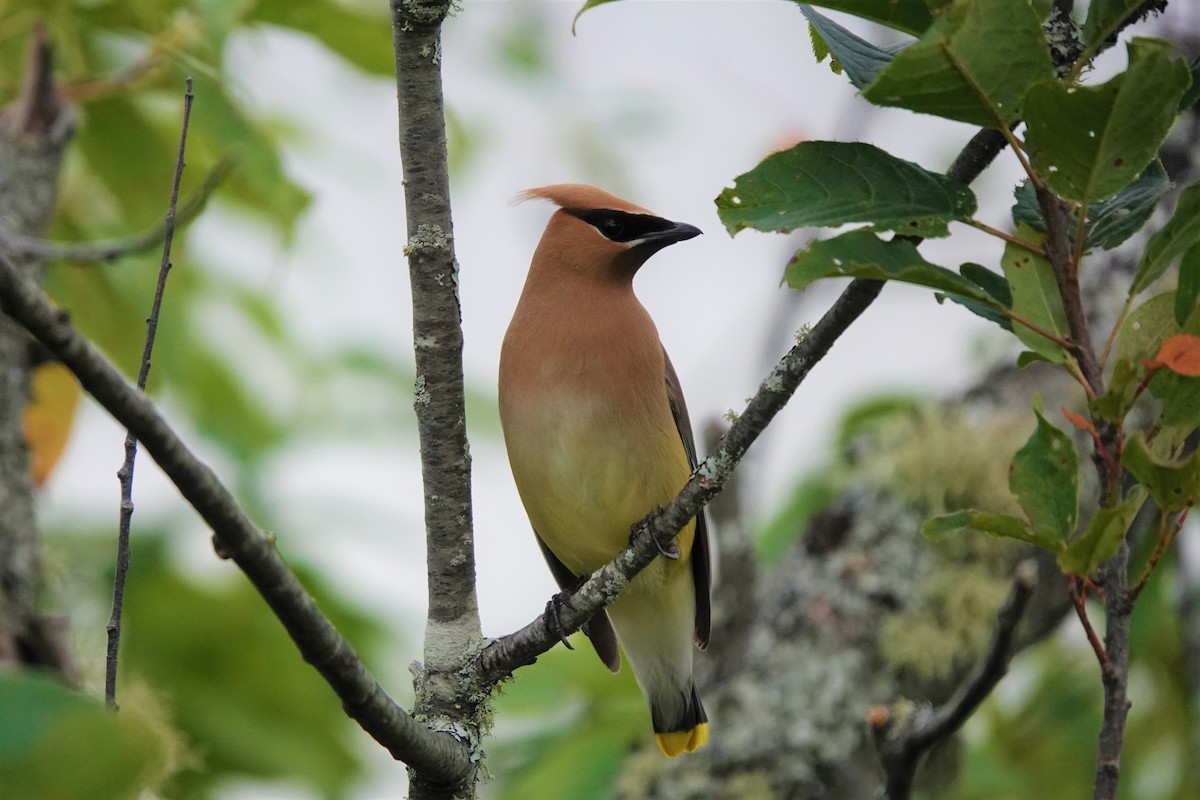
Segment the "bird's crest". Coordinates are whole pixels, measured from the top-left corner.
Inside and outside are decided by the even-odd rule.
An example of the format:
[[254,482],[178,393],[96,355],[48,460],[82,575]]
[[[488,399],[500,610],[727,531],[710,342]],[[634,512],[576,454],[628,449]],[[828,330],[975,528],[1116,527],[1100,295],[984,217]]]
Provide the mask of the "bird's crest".
[[548,200],[565,209],[580,210],[600,209],[626,211],[631,213],[653,215],[653,213],[594,186],[576,183],[574,184],[556,184],[524,190],[517,195],[516,202],[538,199]]

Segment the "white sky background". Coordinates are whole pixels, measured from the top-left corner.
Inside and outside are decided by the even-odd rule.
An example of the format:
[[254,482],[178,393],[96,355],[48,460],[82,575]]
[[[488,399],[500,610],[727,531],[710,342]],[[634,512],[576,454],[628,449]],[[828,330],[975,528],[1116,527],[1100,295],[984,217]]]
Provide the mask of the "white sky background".
[[[443,57],[447,101],[466,126],[479,132],[479,149],[453,185],[456,252],[460,261],[468,383],[493,394],[500,343],[551,206],[509,203],[516,191],[549,182],[594,182],[664,216],[698,225],[707,235],[667,249],[649,261],[636,283],[682,378],[695,426],[742,406],[803,322],[815,322],[843,283],[816,286],[787,312],[795,293],[779,285],[785,260],[802,241],[748,231],[731,240],[718,221],[712,198],[771,151],[803,138],[866,140],[934,170],[944,170],[974,130],[903,111],[873,109],[859,99],[846,79],[813,62],[805,22],[794,4],[777,0],[631,0],[591,10],[569,31],[578,0],[529,3],[465,0],[465,10],[446,24]],[[249,105],[301,132],[287,149],[288,171],[316,197],[292,250],[273,247],[247,225],[216,209],[195,225],[187,241],[211,263],[255,287],[272,287],[300,339],[318,350],[334,342],[367,343],[384,351],[410,353],[410,296],[401,249],[405,240],[394,82],[367,79],[302,37],[262,31],[234,41],[231,68]],[[371,443],[307,440],[279,456],[272,465],[272,493],[281,510],[280,547],[322,564],[351,597],[396,619],[410,639],[382,679],[398,697],[409,691],[408,661],[418,657],[425,599],[421,485],[415,435],[387,433]],[[957,305],[937,306],[929,292],[892,285],[809,378],[746,461],[749,508],[757,519],[768,519],[796,478],[828,458],[833,425],[847,405],[875,391],[904,390],[942,394],[972,383],[982,344],[988,350],[1005,338]],[[503,635],[533,619],[556,588],[538,553],[511,479],[493,411],[492,419],[471,419],[480,606],[485,636]],[[117,509],[117,482],[108,478],[119,465],[123,432],[90,405],[64,464],[49,485],[43,514],[51,523]],[[208,535],[143,455],[138,469],[137,513],[179,520],[181,549],[198,569],[226,574],[230,568],[212,557]],[[497,59],[495,40],[511,26],[533,17],[544,19],[557,76],[541,83],[515,78]],[[965,259],[996,265],[1001,245],[961,226],[951,241],[924,245],[926,258],[954,269]],[[978,184],[982,220],[1004,228],[1017,167],[1007,152]],[[614,168],[587,167],[578,154],[591,136],[604,143]],[[362,795],[396,789],[404,774],[381,755],[381,779]],[[271,375],[271,365],[254,362],[254,348],[238,346],[248,373]],[[398,386],[393,397],[368,400],[412,406],[411,386]],[[224,325],[214,309],[214,335],[236,341],[237,332]],[[255,384],[268,397],[273,384],[260,376]],[[220,473],[221,457],[200,445]]]

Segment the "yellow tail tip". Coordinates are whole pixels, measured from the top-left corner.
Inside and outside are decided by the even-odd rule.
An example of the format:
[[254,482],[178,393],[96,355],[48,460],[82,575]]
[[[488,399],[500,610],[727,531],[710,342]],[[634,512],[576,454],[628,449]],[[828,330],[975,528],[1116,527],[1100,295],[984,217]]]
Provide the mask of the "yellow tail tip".
[[673,758],[684,752],[693,752],[706,744],[709,739],[709,724],[705,721],[688,731],[656,733],[657,743],[664,755]]

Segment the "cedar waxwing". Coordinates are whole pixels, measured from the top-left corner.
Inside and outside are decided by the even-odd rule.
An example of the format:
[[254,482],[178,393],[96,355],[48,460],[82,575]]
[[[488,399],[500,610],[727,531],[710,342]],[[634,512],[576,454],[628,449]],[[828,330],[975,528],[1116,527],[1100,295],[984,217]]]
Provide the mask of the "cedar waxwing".
[[[533,257],[523,291],[502,345],[499,375],[500,417],[515,482],[544,555],[559,586],[566,590],[614,558],[629,542],[631,526],[676,496],[696,465],[695,446],[680,384],[650,316],[634,295],[632,281],[639,267],[659,249],[701,234],[694,226],[669,221],[592,186],[564,184],[528,190],[522,198],[543,198],[558,204]],[[710,563],[703,512],[681,531],[672,546],[640,573],[611,605],[583,627],[604,664],[615,673],[619,668],[618,640],[649,704],[658,745],[668,757],[695,750],[709,740],[708,722],[693,681],[693,645],[706,648],[710,631]]]

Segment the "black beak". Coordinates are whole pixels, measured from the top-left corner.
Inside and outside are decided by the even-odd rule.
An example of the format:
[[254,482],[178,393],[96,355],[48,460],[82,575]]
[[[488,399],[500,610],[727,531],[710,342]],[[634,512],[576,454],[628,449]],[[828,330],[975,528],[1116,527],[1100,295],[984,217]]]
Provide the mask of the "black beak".
[[648,233],[643,236],[637,246],[640,247],[649,245],[657,250],[672,244],[694,238],[702,234],[700,229],[690,224],[679,222],[673,222],[670,227],[661,230]]

